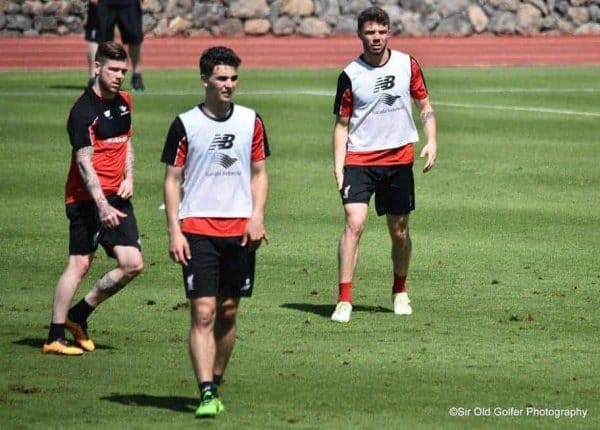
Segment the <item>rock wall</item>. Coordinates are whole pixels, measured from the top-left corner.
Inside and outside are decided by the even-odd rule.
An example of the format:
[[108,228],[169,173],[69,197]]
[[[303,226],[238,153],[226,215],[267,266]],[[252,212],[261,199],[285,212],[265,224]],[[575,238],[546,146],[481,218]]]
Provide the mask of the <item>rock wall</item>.
[[[143,24],[145,33],[160,36],[188,35],[219,36],[263,35],[270,34],[279,36],[296,35],[321,37],[330,35],[354,33],[356,29],[356,17],[361,10],[373,5],[381,6],[390,14],[392,33],[407,36],[467,36],[475,34],[518,35],[600,34],[600,0],[219,0],[144,0],[143,5]],[[86,11],[86,0],[0,0],[0,36],[35,36],[43,34],[82,34]]]

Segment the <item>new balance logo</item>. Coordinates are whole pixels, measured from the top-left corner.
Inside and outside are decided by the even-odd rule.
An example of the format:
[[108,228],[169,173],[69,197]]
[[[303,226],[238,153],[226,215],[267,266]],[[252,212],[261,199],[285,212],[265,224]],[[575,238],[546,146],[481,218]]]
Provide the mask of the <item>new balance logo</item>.
[[388,76],[383,76],[378,78],[376,81],[374,89],[374,93],[376,93],[393,88],[395,84],[395,76],[391,75],[386,75]]
[[240,289],[240,291],[246,291],[250,290],[252,286],[250,278],[246,278],[245,283]]
[[349,191],[351,187],[351,185],[347,185],[349,186],[344,187],[343,192],[343,198],[346,199],[347,199],[349,195]]
[[186,277],[186,287],[188,291],[193,291],[194,289],[194,274],[191,274]]
[[216,134],[213,139],[209,147],[209,150],[226,149],[230,149],[233,145],[234,140],[236,135],[230,134]]
[[214,162],[219,165],[226,169],[232,166],[237,160],[237,158],[233,158],[223,153],[216,153],[213,158],[213,162]]
[[394,96],[390,94],[384,93],[379,98],[380,101],[390,106],[394,104],[396,100],[400,98],[400,96]]

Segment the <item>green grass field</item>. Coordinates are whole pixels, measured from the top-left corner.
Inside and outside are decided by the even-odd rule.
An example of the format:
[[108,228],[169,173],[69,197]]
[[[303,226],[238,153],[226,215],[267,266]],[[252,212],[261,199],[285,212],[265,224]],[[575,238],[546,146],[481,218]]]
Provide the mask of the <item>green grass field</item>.
[[[600,344],[600,198],[600,120],[598,68],[457,68],[425,70],[438,122],[439,150],[437,167],[425,176],[417,169],[417,208],[411,220],[414,253],[409,280],[414,315],[399,318],[390,311],[391,266],[385,221],[372,212],[361,245],[361,256],[355,280],[355,312],[349,325],[333,324],[329,319],[337,295],[336,248],[344,217],[333,179],[330,144],[333,96],[338,70],[242,70],[236,101],[259,110],[266,123],[272,154],[268,163],[271,185],[266,221],[271,243],[260,250],[255,296],[243,303],[239,318],[238,339],[222,392],[227,411],[214,421],[196,421],[197,390],[187,353],[188,317],[179,267],[168,260],[164,214],[161,210],[163,166],[159,161],[166,132],[174,116],[199,102],[202,94],[196,72],[158,71],[144,73],[148,91],[134,95],[137,162],[135,206],[144,247],[146,270],[133,284],[101,307],[91,320],[90,333],[99,346],[96,352],[73,358],[42,355],[55,283],[67,262],[67,226],[62,197],[70,153],[65,126],[67,114],[85,79],[84,72],[0,72],[0,410],[1,429],[39,428],[174,429],[200,426],[217,429],[383,429],[600,428]],[[527,409],[587,409],[587,417],[563,418],[527,416]],[[100,253],[76,300],[114,263]],[[493,408],[524,410],[521,417],[499,417]],[[461,408],[471,416],[451,417],[451,407]],[[480,416],[482,408],[490,408],[490,416]]]

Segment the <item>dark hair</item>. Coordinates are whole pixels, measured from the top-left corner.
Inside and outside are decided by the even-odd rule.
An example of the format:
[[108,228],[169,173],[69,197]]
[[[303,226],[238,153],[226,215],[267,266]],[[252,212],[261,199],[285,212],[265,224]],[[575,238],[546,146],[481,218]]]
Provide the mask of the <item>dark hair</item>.
[[379,7],[369,7],[361,12],[358,18],[358,32],[361,32],[365,23],[371,21],[373,21],[381,25],[386,25],[389,29],[390,22],[389,17],[386,11]]
[[241,60],[233,50],[229,48],[221,46],[217,46],[206,49],[201,56],[199,62],[199,66],[201,75],[207,77],[212,74],[215,66],[224,65],[233,67],[237,69],[241,65]]
[[99,44],[95,57],[95,61],[99,62],[100,64],[104,64],[109,60],[113,60],[126,61],[128,57],[127,53],[122,45],[116,42],[105,42]]

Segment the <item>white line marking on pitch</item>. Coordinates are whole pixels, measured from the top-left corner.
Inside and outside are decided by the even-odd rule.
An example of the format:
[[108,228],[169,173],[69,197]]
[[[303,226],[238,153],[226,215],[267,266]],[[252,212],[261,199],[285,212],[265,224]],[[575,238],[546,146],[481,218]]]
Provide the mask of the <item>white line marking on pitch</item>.
[[[436,106],[453,107],[469,109],[488,109],[566,115],[594,117],[600,117],[600,112],[577,111],[575,110],[532,107],[495,105],[472,103],[462,103],[434,100],[432,105]],[[283,89],[279,90],[239,90],[237,95],[244,96],[289,96],[298,95],[315,96],[334,97],[335,93],[331,91],[321,90]],[[440,89],[433,92],[434,96],[436,93],[491,92],[505,93],[508,92],[539,92],[556,93],[561,92],[565,93],[570,92],[595,92],[600,90],[594,88],[566,89],[538,88],[522,89],[479,88],[468,91],[448,89]],[[0,91],[0,96],[34,97],[39,98],[45,96],[72,96],[72,90],[67,91],[54,92],[10,91]],[[196,96],[195,91],[173,91],[155,92],[148,91],[140,95],[138,97],[157,96]]]
[[567,115],[600,117],[600,112],[592,112],[580,111],[561,109],[543,108],[531,107],[511,106],[493,105],[479,104],[459,103],[439,101],[434,101],[432,104],[436,106],[454,107],[472,109],[490,109],[499,110],[518,111],[538,113],[543,113]]

